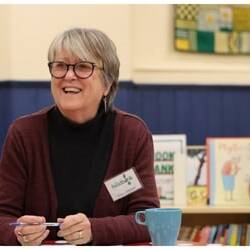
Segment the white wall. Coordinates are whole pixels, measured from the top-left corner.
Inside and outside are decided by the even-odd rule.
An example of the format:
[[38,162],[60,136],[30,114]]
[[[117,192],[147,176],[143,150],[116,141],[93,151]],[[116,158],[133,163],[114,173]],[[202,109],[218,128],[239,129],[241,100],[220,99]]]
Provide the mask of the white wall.
[[8,6],[2,5],[4,6],[0,6],[0,35],[1,39],[0,46],[0,80],[4,80],[9,79],[10,73],[10,48],[9,43],[10,35],[9,14],[10,10],[9,6]]
[[15,80],[50,80],[47,68],[47,49],[54,36],[65,29],[74,26],[78,26],[98,28],[107,33],[116,44],[121,62],[120,80],[133,80],[137,83],[177,83],[231,84],[250,84],[250,56],[233,56],[211,55],[192,54],[177,52],[173,49],[173,5],[124,5],[120,4],[90,5],[84,5],[0,5],[0,29],[2,38],[0,49],[1,56],[0,80],[10,79]]
[[[10,34],[10,38],[9,49],[6,45],[6,49],[10,51],[11,79],[18,80],[49,80],[49,75],[47,65],[47,51],[50,43],[56,34],[70,27],[88,27],[101,29],[110,36],[113,41],[117,44],[118,53],[122,63],[121,76],[122,79],[131,79],[130,66],[130,42],[130,5],[125,5],[121,6],[117,5],[11,5],[8,17],[10,24],[9,30]],[[4,8],[0,5],[0,9]]]

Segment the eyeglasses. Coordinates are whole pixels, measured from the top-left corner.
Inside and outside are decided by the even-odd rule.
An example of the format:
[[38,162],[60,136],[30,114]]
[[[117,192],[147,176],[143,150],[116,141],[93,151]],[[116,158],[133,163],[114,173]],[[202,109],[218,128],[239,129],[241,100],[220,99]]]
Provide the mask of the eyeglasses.
[[48,65],[50,73],[52,76],[58,79],[61,79],[65,77],[68,71],[70,66],[73,67],[74,74],[79,78],[84,79],[89,78],[93,73],[95,67],[101,69],[94,63],[86,61],[82,61],[78,63],[74,64],[67,64],[63,62],[59,61],[55,61],[53,62],[49,62]]

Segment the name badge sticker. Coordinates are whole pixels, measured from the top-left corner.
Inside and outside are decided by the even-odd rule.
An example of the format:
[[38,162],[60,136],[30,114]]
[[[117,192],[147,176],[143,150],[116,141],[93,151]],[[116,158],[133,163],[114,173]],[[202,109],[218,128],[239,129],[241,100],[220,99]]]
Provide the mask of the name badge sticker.
[[128,170],[127,170],[116,176],[104,182],[105,185],[111,197],[114,202],[142,188],[143,187],[136,173],[134,168],[133,167]]

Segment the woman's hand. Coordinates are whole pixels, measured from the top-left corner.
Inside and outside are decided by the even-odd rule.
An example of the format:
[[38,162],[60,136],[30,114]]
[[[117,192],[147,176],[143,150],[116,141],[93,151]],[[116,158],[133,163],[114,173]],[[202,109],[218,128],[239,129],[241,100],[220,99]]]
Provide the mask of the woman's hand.
[[80,245],[89,243],[92,239],[92,235],[91,226],[90,222],[86,215],[82,213],[78,213],[78,214],[66,216],[63,220],[62,218],[58,218],[58,222],[61,223],[60,228],[57,235],[64,238],[67,242],[72,244],[75,245]]
[[38,225],[45,222],[45,217],[35,216],[24,215],[26,216],[19,217],[17,221],[22,223],[35,224],[39,224],[37,225],[27,225],[17,226],[14,231],[18,241],[19,241],[21,245],[33,246],[40,245],[44,239],[48,236],[50,230],[46,230],[46,226],[42,225]]

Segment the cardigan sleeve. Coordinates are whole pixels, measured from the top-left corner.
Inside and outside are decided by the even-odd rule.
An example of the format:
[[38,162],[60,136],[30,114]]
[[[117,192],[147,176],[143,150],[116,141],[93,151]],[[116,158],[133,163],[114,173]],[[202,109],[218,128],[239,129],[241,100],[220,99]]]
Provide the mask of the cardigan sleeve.
[[90,218],[93,236],[93,245],[124,244],[150,241],[150,237],[147,229],[145,226],[139,225],[135,222],[134,215],[135,211],[143,210],[147,208],[159,207],[159,200],[157,194],[154,171],[153,164],[153,145],[152,136],[150,132],[144,124],[140,122],[132,135],[133,137],[129,139],[134,141],[134,146],[129,150],[132,157],[132,163],[143,185],[143,188],[129,195],[126,202],[126,213],[112,217],[112,216],[100,218]]
[[25,184],[26,172],[24,168],[24,149],[22,145],[21,137],[18,132],[14,125],[12,125],[9,130],[5,141],[0,162],[0,245],[17,245],[18,243],[16,237],[14,233],[14,228],[8,225],[9,223],[14,221],[21,216],[23,207],[25,191]]

